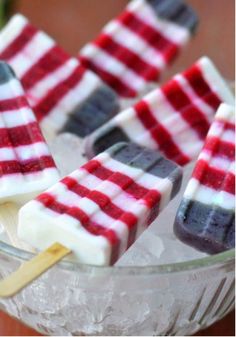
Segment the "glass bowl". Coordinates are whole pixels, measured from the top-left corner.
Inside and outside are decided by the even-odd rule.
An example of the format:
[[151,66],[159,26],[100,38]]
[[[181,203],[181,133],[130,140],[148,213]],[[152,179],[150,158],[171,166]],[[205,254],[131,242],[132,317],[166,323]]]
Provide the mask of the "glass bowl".
[[[137,267],[129,266],[101,267],[85,266],[67,261],[62,262],[51,269],[18,294],[9,299],[0,299],[0,308],[43,334],[50,335],[190,335],[210,325],[221,318],[234,308],[234,249],[223,253],[191,261],[155,266],[141,266]],[[22,262],[30,258],[32,254],[11,246],[0,241],[0,277],[4,277],[19,267]]]
[[[9,299],[0,299],[0,308],[45,335],[190,335],[210,325],[221,318],[234,308],[234,250],[211,256],[199,252],[183,244],[174,238],[172,226],[177,208],[194,165],[194,163],[187,166],[184,172],[183,185],[179,194],[137,241],[113,267],[99,267],[82,265],[69,261],[64,261],[55,266],[18,294]],[[6,276],[18,268],[23,261],[31,258],[33,254],[0,241],[0,278]],[[59,167],[64,174],[85,161],[82,156],[75,161],[69,156],[65,159],[65,150],[68,146],[77,147],[77,140],[70,135],[62,135],[50,146]]]

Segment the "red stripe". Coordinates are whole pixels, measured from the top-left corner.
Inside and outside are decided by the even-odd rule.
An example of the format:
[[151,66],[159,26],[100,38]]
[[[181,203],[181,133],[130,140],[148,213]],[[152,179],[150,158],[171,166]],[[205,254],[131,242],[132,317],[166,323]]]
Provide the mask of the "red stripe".
[[22,83],[26,91],[30,89],[34,85],[41,80],[46,76],[57,69],[61,66],[69,59],[69,55],[58,46],[54,46],[35,63],[24,75],[21,80]]
[[56,167],[55,166],[55,164],[51,156],[43,156],[35,159],[31,159],[20,162],[16,160],[6,161],[2,161],[0,164],[0,177],[1,175],[14,174],[20,173],[27,174],[42,171],[46,168]]
[[210,125],[203,112],[198,109],[188,97],[180,85],[176,80],[172,80],[165,85],[161,89],[168,101],[174,108],[174,109],[180,113],[182,117],[198,134],[201,139],[205,139],[207,133]]
[[[183,71],[183,76],[187,79],[192,88],[200,98],[213,108],[215,110],[217,110],[218,106],[221,104],[221,100],[217,95],[209,86],[207,82],[205,80],[202,72],[200,67],[196,64],[189,69],[184,72]],[[214,83],[211,84],[214,85]]]
[[9,98],[11,99],[0,100],[0,112],[5,112],[7,111],[20,109],[24,107],[28,107],[29,106],[28,101],[27,101],[25,96],[17,96],[19,97]]
[[193,172],[192,176],[196,179],[203,185],[218,191],[223,190],[229,193],[234,194],[235,192],[235,176],[231,173],[227,172],[227,181],[226,178],[226,172],[217,168],[209,166],[208,163],[203,160],[198,160],[197,164]]
[[79,59],[82,65],[87,69],[89,69],[94,72],[105,82],[115,90],[120,96],[125,97],[135,97],[138,93],[133,89],[125,84],[122,80],[122,79],[101,68],[94,63],[93,62],[93,61],[83,56],[79,56]]
[[[89,162],[82,167],[87,170],[87,171],[102,180],[106,180],[110,181],[118,186],[131,196],[137,200],[143,200],[149,209],[153,207],[160,201],[161,195],[158,191],[154,190],[150,190],[138,184],[131,178],[119,172],[115,172],[107,168],[103,167],[101,163],[94,159]],[[97,167],[95,171],[94,168],[95,164]]]
[[203,149],[211,152],[212,156],[217,156],[226,158],[232,161],[234,161],[235,157],[235,145],[231,143],[223,141],[217,137],[208,136],[207,139]]
[[81,80],[86,70],[80,65],[78,65],[70,76],[66,79],[61,82],[55,87],[49,91],[45,97],[34,107],[34,111],[36,115],[38,120],[41,121],[44,117],[50,113],[50,112],[66,94],[78,84]]
[[148,105],[145,101],[141,101],[134,106],[137,116],[142,123],[145,127],[145,128],[149,130],[152,137],[156,142],[158,144],[158,148],[164,153],[166,157],[179,164],[184,165],[191,160],[184,154],[181,151],[172,139],[171,134],[167,131],[165,127],[160,124],[154,117],[151,112]]
[[26,24],[25,26],[19,34],[8,46],[4,51],[0,53],[0,59],[7,60],[11,59],[12,58],[25,47],[36,34],[38,32],[36,28],[35,28],[29,24]]
[[123,63],[129,68],[148,81],[153,81],[158,79],[159,73],[158,69],[145,61],[137,54],[130,49],[123,46],[112,39],[113,38],[106,34],[100,34],[98,38],[93,42],[95,45]]
[[47,193],[43,193],[36,198],[41,203],[46,207],[52,210],[57,213],[62,214],[66,214],[74,218],[79,221],[84,228],[91,234],[97,236],[102,236],[110,242],[112,249],[111,264],[114,264],[117,260],[119,256],[120,239],[117,236],[114,230],[106,228],[96,223],[92,222],[90,218],[84,211],[77,207],[70,207],[60,203],[56,201],[54,197]]
[[60,182],[64,184],[70,191],[72,191],[82,198],[83,197],[87,196],[87,195],[90,191],[89,189],[77,183],[77,181],[75,179],[68,176],[64,178],[60,181]]
[[0,128],[0,148],[5,147],[15,147],[25,145],[29,145],[38,142],[44,142],[44,139],[40,130],[37,122],[33,122],[26,125],[19,126],[10,128]]
[[224,191],[228,191],[227,192],[232,194],[235,195],[235,175],[231,173],[227,173],[227,174],[224,181],[222,188]]
[[131,12],[125,10],[117,19],[118,21],[139,36],[144,40],[153,48],[163,55],[163,59],[168,63],[176,56],[179,50],[179,46],[169,40],[159,32],[150,25],[149,25],[140,19]]

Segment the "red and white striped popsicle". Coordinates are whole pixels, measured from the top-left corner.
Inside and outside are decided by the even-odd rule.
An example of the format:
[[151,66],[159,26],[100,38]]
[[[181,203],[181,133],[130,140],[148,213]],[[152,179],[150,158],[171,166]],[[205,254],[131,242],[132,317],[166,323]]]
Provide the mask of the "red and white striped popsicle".
[[25,96],[21,85],[10,67],[4,62],[0,62],[0,203],[11,202],[23,203],[29,200],[59,180],[59,175],[54,162],[40,130],[39,126]]
[[0,59],[5,61],[11,65],[17,76],[21,81],[26,93],[27,99],[32,107],[45,135],[49,138],[54,136],[57,132],[72,132],[82,138],[107,121],[119,111],[119,104],[117,96],[113,90],[100,80],[98,76],[83,67],[77,59],[72,57],[58,45],[53,39],[43,32],[34,27],[26,18],[18,14],[13,16],[0,33]]
[[235,247],[235,108],[226,104],[222,104],[219,108],[212,124],[209,130],[206,140],[186,189],[175,220],[175,232],[180,239],[186,243],[196,248],[212,254],[220,252]]
[[99,155],[63,179],[38,197],[21,208],[19,215],[19,222],[18,231],[19,237],[38,249],[42,250],[57,242],[70,249],[77,260],[83,263],[98,265],[107,265],[114,264],[118,259],[157,216],[160,212],[177,193],[181,185],[182,173],[181,169],[175,164],[161,156],[157,151],[143,148],[135,144],[119,143]]
[[90,158],[96,154],[103,151],[108,147],[119,141],[131,141],[150,148],[159,150],[168,158],[181,165],[185,165],[198,155],[203,144],[208,130],[218,107],[223,101],[229,104],[234,104],[234,98],[232,93],[212,62],[207,57],[202,57],[192,66],[184,72],[173,77],[171,80],[161,87],[152,91],[132,107],[125,110],[98,129],[86,139],[85,146],[86,155]]
[[83,65],[97,74],[122,97],[134,97],[144,90],[148,83],[157,81],[164,70],[176,57],[180,50],[190,39],[192,34],[196,28],[198,20],[193,10],[181,0],[135,0],[130,2],[125,9],[119,16],[108,23],[97,38],[82,48],[78,56]]

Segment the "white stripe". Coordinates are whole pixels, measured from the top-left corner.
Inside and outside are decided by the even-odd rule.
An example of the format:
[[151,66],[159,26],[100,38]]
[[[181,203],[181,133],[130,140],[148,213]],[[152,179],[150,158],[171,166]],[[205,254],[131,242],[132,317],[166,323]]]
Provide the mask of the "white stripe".
[[115,117],[114,117],[108,125],[104,126],[104,129],[109,127],[114,124],[122,128],[122,129],[129,138],[130,139],[136,141],[140,138],[140,136],[145,134],[145,141],[143,138],[142,142],[143,141],[142,145],[144,146],[146,145],[150,148],[156,149],[156,144],[150,134],[147,130],[143,125],[137,116],[135,111],[132,107],[128,109],[127,109],[121,113],[120,113]]
[[60,130],[67,121],[68,117],[73,111],[75,108],[81,104],[102,84],[100,79],[90,71],[86,71],[83,75],[79,82],[74,87],[69,90],[65,96],[60,99],[60,100],[52,110],[51,108],[49,115],[46,116],[41,123],[42,128],[49,127],[56,131]]
[[100,68],[116,76],[120,79],[129,87],[134,89],[138,91],[142,90],[146,83],[146,81],[118,60],[91,43],[83,48],[83,55],[89,59],[91,59],[94,64]]
[[203,57],[198,60],[197,64],[200,68],[202,72],[203,77],[210,87],[222,101],[232,105],[236,104],[235,103],[235,99],[232,93],[225,82],[221,75],[216,68],[210,59],[206,57]]
[[215,119],[210,128],[208,134],[208,138],[213,137],[219,138],[221,140],[232,144],[233,146],[235,143],[235,131],[229,130],[225,130],[224,125],[221,121],[220,123],[217,119]]
[[21,85],[17,79],[16,78],[12,78],[7,82],[3,84],[0,85],[0,100],[12,99],[19,96],[23,96],[24,94],[24,92]]
[[141,146],[147,147],[154,150],[159,149],[159,145],[155,142],[151,136],[150,132],[148,131],[143,132],[145,133],[138,135],[140,136],[135,139],[133,139],[134,142]]
[[48,52],[55,44],[55,42],[48,36],[44,33],[40,31],[38,31],[34,37],[28,42],[26,46],[22,49],[10,60],[10,64],[13,68],[15,71],[17,75],[17,77],[22,78],[25,73],[34,65],[38,62],[38,60]]
[[[29,123],[34,122],[36,121],[35,117],[31,109],[29,108],[22,108],[18,110],[14,110],[7,112],[0,113],[0,128],[9,128],[16,127],[29,124]],[[1,101],[0,103],[1,105]]]
[[[111,36],[114,41],[123,46],[127,48],[138,55],[142,59],[149,64],[159,69],[163,69],[166,64],[165,57],[164,59],[163,54],[155,49],[143,39],[136,34],[132,31],[128,29],[117,20],[113,20],[104,27],[103,31]],[[82,53],[83,55],[83,48]]]
[[230,166],[229,168],[229,172],[233,174],[234,176],[235,174],[235,161],[233,161]]
[[179,74],[178,74],[174,76],[174,80],[176,80],[179,84],[181,88],[188,97],[193,104],[199,109],[208,121],[210,123],[211,123],[214,117],[215,109],[214,109],[209,105],[204,102],[194,91],[191,86],[188,82],[184,77],[183,75]]
[[85,174],[81,179],[77,180],[78,183],[87,188],[90,190],[97,188],[95,187],[102,183],[102,180],[96,177],[93,173],[89,173],[89,172],[83,169],[80,170],[82,170],[86,173]]
[[222,136],[221,135],[221,140],[232,144],[235,145],[235,132],[231,130],[225,130]]
[[[59,181],[58,183],[54,185],[49,188],[48,188],[47,192],[51,194],[57,193],[57,195],[62,188],[65,190],[66,187],[63,186],[67,186],[66,185]],[[72,172],[68,177],[70,177],[76,180],[78,179],[78,182],[81,179],[87,174],[86,171],[80,169],[76,169],[78,170]]]
[[50,156],[50,153],[47,145],[43,142],[37,142],[39,143],[34,143],[30,145],[28,145],[16,147],[14,149],[16,153],[18,158],[21,160],[36,159],[42,156]]
[[221,138],[222,134],[224,131],[224,124],[220,121],[218,121],[215,117],[215,119],[210,128],[208,132],[208,137],[214,137]]
[[67,206],[72,207],[78,206],[78,202],[83,198],[71,191],[67,188],[67,186],[60,182],[58,182],[55,187],[54,189],[54,187],[48,191],[57,201]]
[[235,196],[224,191],[220,191],[220,192],[206,186],[200,184],[199,181],[194,178],[191,178],[187,186],[186,190],[184,194],[184,198],[197,201],[207,205],[216,205],[226,209],[234,209],[235,197]]
[[16,157],[16,155],[14,151],[13,148],[8,147],[10,148],[5,147],[7,148],[0,148],[0,171],[1,169],[1,162],[10,160],[14,160],[18,159]]
[[23,161],[31,159],[36,159],[42,156],[47,156],[51,155],[46,144],[42,142],[38,143],[36,143],[28,145],[20,146],[12,148],[8,147],[2,148],[0,150],[0,160],[1,162],[9,160],[14,160]]
[[149,25],[150,25],[168,39],[174,43],[178,44],[180,46],[184,44],[189,40],[190,36],[189,30],[176,24],[171,21],[166,20],[158,16],[156,12],[153,10],[152,6],[148,4],[145,0],[136,0],[131,2],[130,2],[127,8],[133,12],[134,12],[137,17]]
[[235,105],[229,105],[225,103],[222,103],[219,107],[216,114],[216,120],[222,121],[223,120],[224,120],[233,124],[234,126],[235,122]]
[[214,197],[214,204],[220,207],[222,207],[228,210],[235,210],[235,195],[233,195],[229,193],[224,191],[220,191],[220,193],[216,193]]
[[5,27],[1,30],[0,35],[0,52],[4,51],[21,33],[21,32],[28,22],[28,20],[23,16],[19,14],[15,14],[10,20]]
[[216,155],[215,157],[215,154],[212,158],[212,153],[208,151],[205,149],[203,149],[200,154],[198,160],[203,160],[210,164],[211,167],[216,167],[214,168],[220,169],[224,171],[227,171],[232,163],[230,160],[225,157],[220,157]]

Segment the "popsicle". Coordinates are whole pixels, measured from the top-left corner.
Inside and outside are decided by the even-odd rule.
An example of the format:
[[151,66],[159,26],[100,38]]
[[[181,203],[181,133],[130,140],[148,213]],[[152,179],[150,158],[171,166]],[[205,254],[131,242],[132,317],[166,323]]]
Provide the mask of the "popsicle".
[[198,19],[192,8],[181,0],[134,0],[129,2],[127,6],[121,14],[116,18],[110,21],[103,29],[97,38],[83,47],[79,54],[79,58],[83,65],[97,74],[122,97],[135,97],[146,88],[147,84],[154,81],[157,81],[162,73],[166,68],[176,57],[179,53],[180,49],[189,41],[197,26]]
[[131,141],[144,146],[161,151],[166,157],[181,165],[185,165],[198,155],[216,111],[221,102],[226,102],[230,104],[234,104],[234,98],[230,90],[217,70],[211,60],[206,57],[202,57],[193,65],[182,73],[174,76],[171,80],[161,87],[154,90],[145,96],[133,106],[121,112],[108,122],[98,129],[85,140],[85,151],[88,158],[92,157],[98,153],[103,151],[108,147],[120,141]]
[[52,157],[46,144],[34,115],[26,99],[21,85],[11,68],[4,62],[0,61],[0,203],[9,202],[14,202],[21,203],[29,200],[35,196],[40,192],[54,184],[59,178],[58,172]]
[[29,200],[34,197],[42,191],[55,183],[59,179],[59,175],[46,143],[42,135],[34,115],[25,97],[22,87],[11,68],[5,63],[0,60],[0,222],[4,227],[10,241],[15,246],[25,248],[25,245],[20,242],[16,234],[17,213],[19,208],[17,204],[21,204]]
[[208,253],[212,254],[224,251],[234,247],[235,243],[235,112],[234,107],[223,103],[220,107],[210,128],[203,148],[199,156],[176,216],[174,227],[175,232],[178,238],[189,245]]
[[177,193],[181,185],[182,173],[181,169],[175,164],[161,156],[157,151],[150,150],[131,143],[119,143],[99,155],[66,177],[42,194],[22,207],[19,213],[18,235],[22,239],[36,248],[43,250],[54,242],[58,242],[72,251],[75,258],[82,263],[97,265],[110,265],[115,263],[118,259],[157,216],[160,212]]
[[35,28],[26,18],[18,14],[12,17],[12,18],[0,33],[0,58],[10,64],[21,81],[25,90],[28,101],[33,109],[43,131],[48,140],[52,138],[59,132],[72,132],[82,138],[87,135],[115,115],[119,110],[119,103],[116,93],[98,78],[95,74],[90,71],[85,69],[76,58],[71,57],[50,37],[42,31]]

